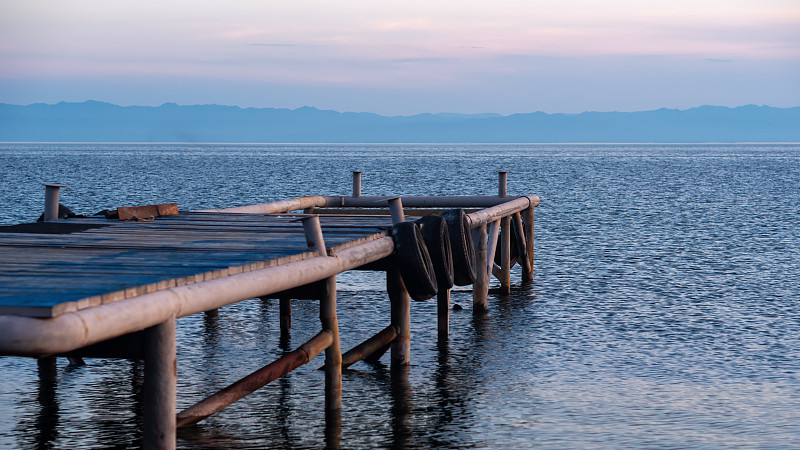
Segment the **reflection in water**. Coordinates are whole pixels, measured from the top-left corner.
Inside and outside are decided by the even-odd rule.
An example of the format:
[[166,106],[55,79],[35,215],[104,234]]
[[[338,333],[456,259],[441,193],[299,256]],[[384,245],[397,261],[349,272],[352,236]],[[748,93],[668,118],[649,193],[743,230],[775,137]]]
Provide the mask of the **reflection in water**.
[[36,422],[36,428],[35,445],[37,449],[46,449],[53,448],[55,441],[58,435],[57,427],[59,419],[59,405],[56,394],[57,378],[57,366],[55,357],[46,357],[37,359],[39,381],[37,399],[39,406],[39,410]]
[[[495,195],[497,170],[513,168],[508,191],[542,195],[542,206],[537,210],[535,289],[513,287],[509,296],[491,295],[488,314],[471,315],[469,291],[456,289],[451,300],[466,307],[452,312],[449,345],[438,346],[433,302],[412,305],[412,365],[397,387],[387,366],[359,363],[345,373],[341,444],[344,448],[438,447],[523,448],[535,443],[550,448],[651,448],[656,447],[797,448],[800,443],[799,373],[800,325],[796,312],[800,248],[797,181],[800,177],[799,145],[433,145],[294,145],[213,145],[1,144],[0,157],[9,162],[0,185],[22,189],[19,204],[0,210],[0,220],[15,224],[38,214],[39,191],[24,192],[37,172],[81,181],[69,200],[78,212],[93,212],[103,205],[153,203],[169,198],[190,209],[232,206],[308,194],[349,192],[350,167],[373,175],[364,194]],[[140,436],[141,410],[134,399],[139,388],[137,362],[91,360],[80,370],[60,372],[58,388],[32,363],[26,365],[3,358],[0,382],[0,447],[78,448],[128,446]],[[318,361],[268,386],[192,429],[181,431],[181,448],[318,448],[336,443],[325,434],[323,376]],[[279,356],[292,342],[279,342],[278,301],[267,308],[254,301],[225,307],[218,322],[197,315],[179,320],[179,404],[193,402]],[[341,291],[339,317],[343,346],[349,348],[386,325],[388,310],[383,280],[365,272]],[[295,315],[294,346],[310,337],[318,327],[315,305],[300,303]],[[145,177],[102,177],[120,166],[133,167]],[[285,167],[304,167],[296,182],[286,183]],[[174,189],[176,185],[197,185],[199,179],[208,191]],[[132,384],[113,382],[131,372]],[[91,186],[109,187],[93,193]]]
[[341,409],[337,410],[331,411],[326,411],[325,416],[325,449],[332,449],[336,450],[341,448],[342,415]]
[[392,420],[392,448],[406,448],[411,446],[412,441],[412,428],[410,424],[412,409],[412,405],[411,398],[413,393],[409,379],[409,374],[410,366],[395,365],[390,368],[392,406],[391,410]]

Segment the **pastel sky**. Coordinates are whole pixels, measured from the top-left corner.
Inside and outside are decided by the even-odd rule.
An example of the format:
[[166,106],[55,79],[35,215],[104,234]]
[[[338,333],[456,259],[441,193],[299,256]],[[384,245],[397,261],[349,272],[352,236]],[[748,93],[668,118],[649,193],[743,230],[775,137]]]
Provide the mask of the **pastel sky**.
[[684,109],[705,104],[722,105],[765,104],[779,107],[800,106],[800,0],[491,0],[323,0],[257,1],[159,0],[118,1],[100,0],[3,0],[0,4],[0,102],[22,104],[94,99],[124,105],[157,105],[164,102],[295,108],[306,105],[341,111],[365,111],[396,115],[427,112],[500,113],[532,112],[631,111],[664,107]]

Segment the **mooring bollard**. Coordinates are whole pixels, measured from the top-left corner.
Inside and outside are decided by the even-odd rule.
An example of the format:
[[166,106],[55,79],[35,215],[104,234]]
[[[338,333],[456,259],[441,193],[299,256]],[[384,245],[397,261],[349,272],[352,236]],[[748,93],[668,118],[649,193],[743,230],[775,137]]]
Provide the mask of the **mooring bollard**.
[[352,191],[352,197],[361,197],[361,178],[362,172],[358,171],[352,171],[353,182]]
[[57,220],[59,213],[59,204],[60,188],[65,187],[69,187],[68,185],[48,183],[44,184],[45,190],[44,221]]

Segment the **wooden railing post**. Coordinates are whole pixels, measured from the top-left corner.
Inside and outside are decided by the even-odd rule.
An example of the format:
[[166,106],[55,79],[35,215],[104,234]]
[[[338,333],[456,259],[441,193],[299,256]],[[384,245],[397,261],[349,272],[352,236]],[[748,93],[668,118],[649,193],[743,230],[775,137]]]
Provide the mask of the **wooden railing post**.
[[489,257],[487,237],[487,224],[482,224],[473,229],[473,242],[477,244],[476,251],[476,279],[473,285],[473,313],[484,312],[488,307],[489,272],[487,270],[487,261]]
[[352,197],[361,197],[361,178],[362,172],[358,171],[352,171],[353,182],[352,187]]

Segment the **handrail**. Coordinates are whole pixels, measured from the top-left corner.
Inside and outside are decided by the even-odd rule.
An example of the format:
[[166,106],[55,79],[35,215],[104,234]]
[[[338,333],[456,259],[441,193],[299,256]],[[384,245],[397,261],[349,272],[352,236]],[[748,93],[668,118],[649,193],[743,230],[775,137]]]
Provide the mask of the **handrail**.
[[194,212],[258,213],[265,214],[284,213],[304,209],[318,207],[348,207],[383,208],[387,206],[389,200],[401,198],[404,207],[421,208],[482,208],[493,207],[519,199],[527,198],[530,202],[527,206],[535,206],[539,204],[539,196],[508,196],[504,197],[492,196],[361,196],[357,197],[347,196],[307,196],[277,201],[231,208],[198,210]]

